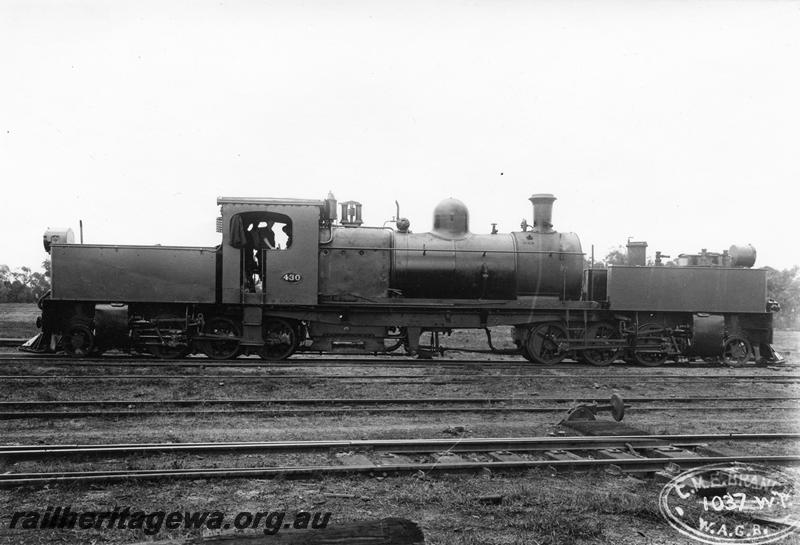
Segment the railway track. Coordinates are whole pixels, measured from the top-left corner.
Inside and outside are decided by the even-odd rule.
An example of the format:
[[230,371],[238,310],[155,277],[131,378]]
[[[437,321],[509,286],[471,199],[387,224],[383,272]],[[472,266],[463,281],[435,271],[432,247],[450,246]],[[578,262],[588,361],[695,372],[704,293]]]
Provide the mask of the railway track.
[[81,444],[25,445],[14,445],[0,446],[0,457],[16,460],[29,459],[60,458],[70,456],[104,456],[174,452],[187,453],[230,452],[270,453],[275,452],[303,452],[333,450],[376,450],[397,453],[483,452],[502,451],[539,451],[599,449],[632,445],[636,448],[663,447],[666,443],[680,448],[695,447],[711,442],[777,441],[800,440],[800,433],[759,433],[755,434],[683,434],[661,435],[538,437],[435,439],[334,440],[304,441],[165,443]]
[[646,375],[639,373],[613,373],[603,374],[593,373],[571,374],[535,373],[451,374],[399,374],[377,375],[347,374],[272,374],[268,376],[259,376],[251,374],[231,373],[207,374],[98,374],[62,375],[54,373],[45,374],[22,374],[0,375],[0,381],[37,382],[65,380],[82,381],[197,380],[219,380],[248,382],[254,380],[332,380],[357,383],[389,382],[400,384],[437,384],[466,383],[489,380],[583,380],[634,379],[640,382],[653,382],[666,381],[689,382],[699,380],[714,380],[720,382],[745,381],[757,381],[765,383],[793,383],[800,382],[800,374],[740,374],[736,375],[702,374],[668,374]]
[[[418,359],[406,355],[371,357],[296,357],[280,361],[266,361],[255,357],[239,358],[231,360],[215,360],[200,356],[178,359],[155,359],[149,356],[139,355],[113,355],[89,358],[74,359],[58,354],[43,356],[0,353],[0,366],[10,365],[35,364],[69,367],[107,367],[111,368],[119,366],[150,367],[187,367],[266,368],[270,369],[320,367],[446,368],[485,367],[496,369],[556,369],[571,370],[597,367],[578,362],[567,362],[550,365],[530,363],[522,359],[488,359],[499,357],[488,353],[484,358],[464,359]],[[657,368],[704,369],[719,369],[725,367],[718,363],[699,362],[669,362]],[[604,369],[616,369],[627,368],[654,371],[655,369],[618,361],[611,366]],[[778,367],[782,369],[797,369],[799,364],[783,363],[772,367]],[[760,368],[752,363],[742,367],[747,368]]]
[[8,473],[0,474],[0,487],[10,487],[65,483],[110,482],[159,479],[242,478],[317,478],[322,476],[361,473],[387,475],[440,471],[517,471],[537,468],[560,469],[582,469],[613,466],[622,471],[654,473],[670,464],[677,464],[683,468],[713,463],[734,462],[800,464],[800,455],[724,455],[706,447],[709,442],[752,442],[798,440],[800,434],[696,434],[692,435],[663,435],[506,438],[464,438],[456,440],[424,439],[420,440],[332,441],[217,443],[15,446],[0,447],[0,456],[14,460],[38,460],[93,456],[126,456],[134,454],[248,452],[260,453],[330,451],[336,464],[259,467],[106,470]]
[[[144,417],[159,416],[257,415],[267,417],[312,415],[460,413],[553,413],[566,412],[573,404],[597,402],[597,397],[577,397],[484,397],[410,398],[406,399],[376,398],[262,399],[126,400],[4,401],[0,402],[0,419],[32,419]],[[725,397],[641,397],[627,398],[627,402],[637,404],[629,409],[632,413],[661,411],[704,412],[728,412],[754,408],[741,403],[755,402],[758,409],[764,411],[798,411],[800,398],[795,396]]]
[[[211,398],[160,400],[104,400],[100,399],[35,401],[21,400],[8,400],[0,401],[0,408],[12,406],[24,407],[47,406],[120,406],[143,405],[212,405],[229,404],[252,405],[381,405],[402,404],[409,405],[455,403],[485,404],[536,402],[557,402],[561,403],[590,402],[601,400],[600,396],[537,396],[521,397],[478,396],[470,397],[376,398],[233,398],[229,399]],[[727,401],[748,402],[781,402],[800,401],[800,396],[648,396],[626,397],[626,402],[636,403],[655,402],[681,402],[694,403]]]

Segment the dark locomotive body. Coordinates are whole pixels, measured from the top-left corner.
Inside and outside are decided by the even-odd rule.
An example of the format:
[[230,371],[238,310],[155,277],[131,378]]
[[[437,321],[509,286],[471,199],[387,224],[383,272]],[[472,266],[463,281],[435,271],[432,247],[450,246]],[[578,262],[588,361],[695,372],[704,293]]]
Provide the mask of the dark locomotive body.
[[[52,253],[52,292],[42,300],[42,333],[27,350],[62,350],[81,356],[118,348],[173,358],[200,351],[218,360],[255,353],[267,359],[282,359],[297,351],[345,353],[385,353],[402,347],[412,355],[436,349],[439,333],[462,328],[478,329],[512,325],[518,354],[538,363],[555,363],[568,356],[603,366],[621,357],[656,366],[668,358],[715,357],[731,362],[750,359],[773,360],[771,310],[767,306],[765,270],[751,269],[755,251],[734,247],[731,253],[685,257],[686,266],[645,266],[642,244],[632,243],[630,265],[586,270],[578,236],[553,230],[552,195],[533,195],[534,222],[513,233],[474,234],[469,231],[468,212],[462,202],[450,198],[437,205],[430,233],[410,233],[407,220],[397,219],[395,228],[362,227],[360,203],[342,202],[340,222],[335,199],[311,200],[220,198],[222,244],[216,247],[120,246],[59,243],[49,230],[44,245]],[[420,336],[430,331],[433,346],[420,346]]]

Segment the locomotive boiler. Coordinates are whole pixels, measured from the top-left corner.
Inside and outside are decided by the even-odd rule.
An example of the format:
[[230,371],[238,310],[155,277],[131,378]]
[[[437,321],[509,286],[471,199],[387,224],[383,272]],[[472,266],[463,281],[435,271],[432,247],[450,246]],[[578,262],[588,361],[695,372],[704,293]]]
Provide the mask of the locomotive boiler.
[[[572,233],[558,233],[552,228],[551,215],[553,195],[531,196],[535,209],[533,229],[509,234],[474,234],[469,231],[469,214],[466,206],[459,200],[450,198],[439,203],[433,212],[433,228],[429,233],[413,234],[403,224],[399,230],[352,228],[361,224],[358,218],[345,218],[344,228],[331,228],[329,241],[322,244],[321,270],[327,271],[320,291],[326,299],[348,297],[367,299],[391,296],[407,299],[511,300],[521,296],[552,296],[576,300],[580,296],[583,255],[578,237]],[[351,269],[360,270],[360,266],[345,259],[350,248],[376,250],[367,266],[372,269],[373,280],[366,283],[358,276],[353,276]],[[346,205],[342,213],[349,213]]]
[[[567,357],[605,366],[620,358],[656,366],[671,358],[717,358],[725,362],[773,361],[771,314],[777,307],[767,307],[765,271],[752,268],[755,250],[735,247],[715,259],[706,252],[700,260],[687,256],[675,266],[645,263],[642,244],[631,243],[629,265],[603,269],[587,268],[578,235],[555,231],[553,224],[553,194],[534,194],[532,225],[523,220],[520,232],[480,234],[470,232],[468,207],[456,199],[445,199],[435,208],[430,232],[413,233],[407,220],[397,217],[393,227],[364,227],[359,202],[339,202],[331,195],[322,200],[219,197],[221,243],[215,247],[134,246],[73,244],[63,231],[48,230],[44,245],[52,256],[52,291],[40,302],[42,334],[25,348],[31,350],[63,350],[78,357],[114,349],[174,358],[198,351],[218,360],[253,353],[267,359],[283,359],[298,351],[334,353],[384,353],[402,348],[411,354],[429,354],[438,350],[438,334],[459,329],[484,329],[491,350],[490,326],[509,326],[518,353],[534,363],[556,363]],[[420,345],[422,333],[430,333],[430,345]]]

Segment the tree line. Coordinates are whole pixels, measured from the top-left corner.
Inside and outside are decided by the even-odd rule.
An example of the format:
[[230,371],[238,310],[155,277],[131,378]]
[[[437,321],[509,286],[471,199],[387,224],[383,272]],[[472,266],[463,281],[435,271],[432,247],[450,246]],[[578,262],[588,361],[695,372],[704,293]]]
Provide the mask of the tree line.
[[[34,303],[50,289],[51,281],[51,264],[49,259],[41,263],[42,271],[33,271],[27,266],[12,271],[7,265],[0,265],[0,303]],[[800,266],[796,265],[788,269],[779,270],[766,266],[768,297],[781,303],[782,310],[774,315],[774,324],[776,328],[787,329],[800,329]],[[626,263],[622,249],[614,249],[601,262],[596,262],[595,266],[603,266]]]
[[51,275],[50,260],[42,262],[42,271],[33,271],[28,267],[24,266],[12,271],[7,265],[0,264],[0,303],[28,303],[36,301],[50,290],[51,284],[50,279]]

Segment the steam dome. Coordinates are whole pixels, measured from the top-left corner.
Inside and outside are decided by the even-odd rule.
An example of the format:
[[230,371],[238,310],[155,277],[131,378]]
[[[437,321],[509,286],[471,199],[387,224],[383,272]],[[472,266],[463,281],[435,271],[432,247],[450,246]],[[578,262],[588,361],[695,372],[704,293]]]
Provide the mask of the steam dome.
[[445,238],[457,238],[462,237],[469,232],[469,213],[465,204],[457,199],[449,198],[440,202],[434,210],[434,216],[433,233]]

